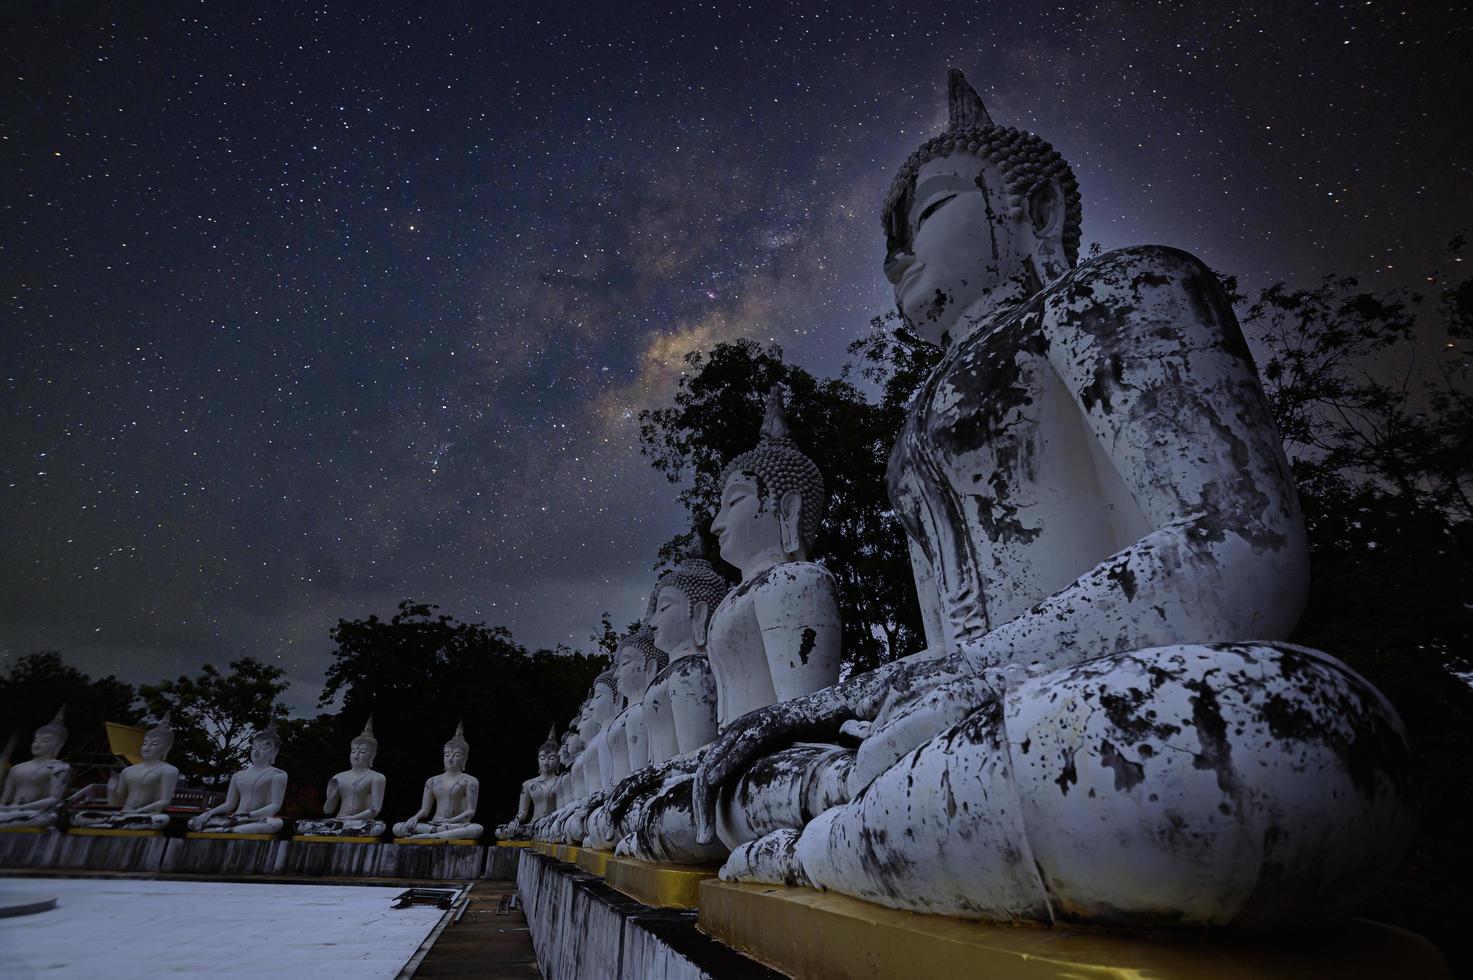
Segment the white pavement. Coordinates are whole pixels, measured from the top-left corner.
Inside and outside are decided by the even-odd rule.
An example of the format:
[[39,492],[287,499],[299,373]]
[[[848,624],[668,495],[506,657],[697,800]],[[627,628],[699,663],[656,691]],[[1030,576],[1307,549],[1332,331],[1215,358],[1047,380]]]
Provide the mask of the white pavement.
[[0,877],[0,897],[11,892],[56,895],[58,907],[45,913],[0,919],[0,977],[15,980],[44,976],[128,980],[169,974],[223,978],[310,976],[316,978],[394,978],[445,914],[435,907],[390,908],[402,886],[262,884],[188,881]]

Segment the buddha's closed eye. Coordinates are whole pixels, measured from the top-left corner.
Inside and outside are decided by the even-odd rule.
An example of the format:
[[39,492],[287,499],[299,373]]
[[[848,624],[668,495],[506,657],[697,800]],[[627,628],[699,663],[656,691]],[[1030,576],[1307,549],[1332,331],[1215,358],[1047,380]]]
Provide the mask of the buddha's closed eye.
[[955,198],[956,194],[952,193],[939,198],[933,201],[924,208],[916,219],[915,227],[918,231],[925,221],[944,205]]

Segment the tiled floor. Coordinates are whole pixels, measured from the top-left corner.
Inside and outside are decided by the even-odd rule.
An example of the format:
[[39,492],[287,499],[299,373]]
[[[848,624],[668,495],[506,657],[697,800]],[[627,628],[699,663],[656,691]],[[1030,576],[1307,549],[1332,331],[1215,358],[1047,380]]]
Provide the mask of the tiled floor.
[[309,977],[320,978],[394,978],[445,914],[437,907],[390,908],[403,886],[317,885],[89,878],[38,878],[0,877],[0,893],[50,894],[59,898],[56,909],[33,915],[0,919],[0,976],[10,980],[38,977],[79,978],[104,977],[116,980],[174,975],[219,978]]

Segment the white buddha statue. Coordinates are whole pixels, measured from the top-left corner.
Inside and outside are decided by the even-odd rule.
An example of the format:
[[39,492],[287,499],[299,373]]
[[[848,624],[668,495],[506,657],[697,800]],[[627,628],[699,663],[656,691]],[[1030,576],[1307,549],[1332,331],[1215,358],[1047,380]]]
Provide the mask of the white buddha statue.
[[190,831],[245,834],[277,834],[284,825],[282,819],[276,816],[282,806],[287,785],[287,773],[273,765],[281,744],[274,719],[252,737],[250,744],[250,762],[247,767],[234,774],[229,783],[225,800],[214,808],[189,820],[188,825]]
[[35,730],[31,747],[32,758],[11,768],[0,791],[0,829],[40,828],[54,826],[71,774],[71,767],[57,758],[69,737],[64,723],[65,709],[63,705],[57,712],[53,720]]
[[1069,165],[1039,137],[995,124],[959,72],[951,75],[951,124],[904,164],[886,201],[887,271],[910,329],[946,352],[914,400],[890,460],[890,497],[909,535],[930,647],[926,658],[897,662],[731,722],[703,758],[694,801],[703,840],[720,832],[718,808],[774,748],[841,729],[866,738],[842,773],[849,802],[831,804],[787,780],[747,789],[804,797],[802,818],[736,849],[722,875],[745,880],[804,882],[900,909],[993,920],[1145,927],[1291,927],[1343,915],[1394,870],[1413,832],[1412,761],[1400,719],[1374,687],[1330,656],[1283,643],[1301,614],[1309,577],[1306,537],[1295,487],[1249,352],[1217,277],[1193,256],[1165,247],[1126,248],[1078,264],[1080,198]]
[[[838,679],[841,632],[835,579],[825,568],[808,560],[820,524],[825,501],[822,478],[816,466],[789,437],[780,390],[769,392],[758,447],[730,461],[723,475],[721,506],[711,525],[723,559],[741,571],[741,582],[721,599],[704,627],[690,626],[692,640],[703,632],[716,693],[716,722],[723,727],[752,710],[821,690]],[[618,819],[641,799],[645,801],[632,833],[621,840],[616,850],[645,860],[692,864],[723,858],[729,837],[738,844],[798,818],[798,814],[772,815],[773,798],[756,790],[778,774],[807,773],[842,751],[827,745],[796,745],[743,775],[753,781],[754,792],[739,791],[722,811],[722,820],[739,828],[719,842],[696,840],[690,775],[700,760],[700,746],[646,769],[623,784],[609,806]],[[665,629],[672,646],[686,629],[671,623]],[[701,735],[696,723],[687,731],[693,740]],[[744,806],[747,799],[758,804],[754,811]],[[690,678],[699,682],[699,669]]]
[[582,798],[581,773],[575,773],[574,766],[584,746],[578,732],[589,703],[586,698],[560,741],[558,753],[558,760],[562,770],[554,789],[554,809],[534,822],[531,836],[536,840],[561,840],[559,831],[562,822],[576,802]]
[[532,824],[551,812],[556,802],[555,790],[560,774],[559,752],[561,747],[553,725],[549,730],[547,738],[537,750],[538,775],[522,783],[517,812],[512,821],[495,829],[497,838],[504,840],[523,839],[529,834]]
[[603,803],[606,794],[603,787],[602,766],[605,754],[603,731],[618,711],[620,703],[616,669],[610,667],[595,678],[579,727],[580,739],[584,746],[574,763],[574,769],[583,792],[572,804],[559,826],[558,838],[563,843],[580,844],[586,835],[586,821],[590,813]]
[[[647,753],[643,698],[650,681],[668,664],[668,656],[655,644],[654,631],[646,624],[631,633],[628,643],[620,649],[623,654],[616,663],[616,685],[621,692],[630,692],[628,696],[620,696],[626,704],[610,723],[603,744],[607,760],[604,783],[605,795],[632,772],[631,755]],[[607,850],[612,849],[619,837],[612,817],[603,806],[591,813],[584,842],[585,846]]]
[[469,756],[469,747],[463,732],[463,723],[458,723],[454,736],[445,744],[443,754],[444,772],[426,780],[421,806],[414,816],[393,826],[395,837],[417,840],[446,839],[462,839],[479,840],[483,831],[481,825],[472,822],[478,805],[479,780],[463,771]]
[[170,713],[166,712],[159,723],[145,732],[140,751],[142,761],[110,776],[108,783],[108,800],[117,810],[82,810],[71,812],[71,824],[81,827],[121,829],[162,829],[168,826],[169,818],[164,811],[172,801],[179,776],[179,770],[165,760],[174,740],[174,732],[170,724]]
[[327,784],[323,806],[324,818],[319,820],[298,820],[295,831],[302,836],[381,837],[385,830],[385,823],[378,819],[385,795],[386,776],[372,769],[378,747],[370,715],[361,734],[350,741],[350,768],[333,776]]

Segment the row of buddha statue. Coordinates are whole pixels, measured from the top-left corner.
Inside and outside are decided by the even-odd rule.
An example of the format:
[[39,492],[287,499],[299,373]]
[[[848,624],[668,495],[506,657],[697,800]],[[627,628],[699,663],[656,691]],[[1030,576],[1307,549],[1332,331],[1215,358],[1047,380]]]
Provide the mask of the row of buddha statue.
[[[67,820],[76,827],[118,829],[163,829],[170,822],[165,810],[173,800],[180,771],[166,760],[175,736],[167,712],[160,722],[145,732],[140,747],[141,760],[108,778],[108,808],[84,807],[67,811]],[[187,828],[196,832],[275,835],[285,827],[279,815],[287,789],[287,773],[274,765],[282,741],[273,721],[250,738],[248,765],[232,776],[222,803],[189,819]],[[58,758],[68,736],[62,707],[53,721],[35,730],[31,759],[11,768],[0,787],[0,830],[55,827],[66,805],[70,766]],[[361,734],[350,741],[350,768],[334,775],[326,787],[323,818],[296,821],[297,834],[330,837],[382,837],[387,827],[380,818],[387,778],[372,768],[378,747],[370,715]],[[464,772],[470,749],[460,724],[444,748],[444,772],[427,779],[420,808],[413,816],[392,826],[396,839],[480,839],[483,827],[473,822],[479,795],[478,779]]]
[[1126,248],[1079,261],[1081,198],[1070,165],[1039,136],[997,124],[959,71],[950,75],[948,126],[904,162],[884,202],[885,270],[910,335],[942,348],[940,362],[914,395],[890,458],[887,488],[908,538],[927,647],[840,680],[841,627],[835,578],[810,558],[825,506],[822,476],[787,433],[780,397],[770,396],[759,445],[726,466],[711,531],[739,580],[732,590],[706,559],[692,555],[656,582],[644,623],[624,640],[561,739],[544,742],[516,818],[499,833],[592,846],[649,862],[722,862],[721,878],[831,890],[894,908],[990,921],[1184,929],[1293,927],[1341,917],[1388,878],[1407,849],[1416,823],[1412,759],[1401,719],[1374,686],[1332,656],[1286,643],[1306,603],[1309,569],[1306,533],[1294,482],[1249,350],[1218,277],[1190,254],[1160,246]]

